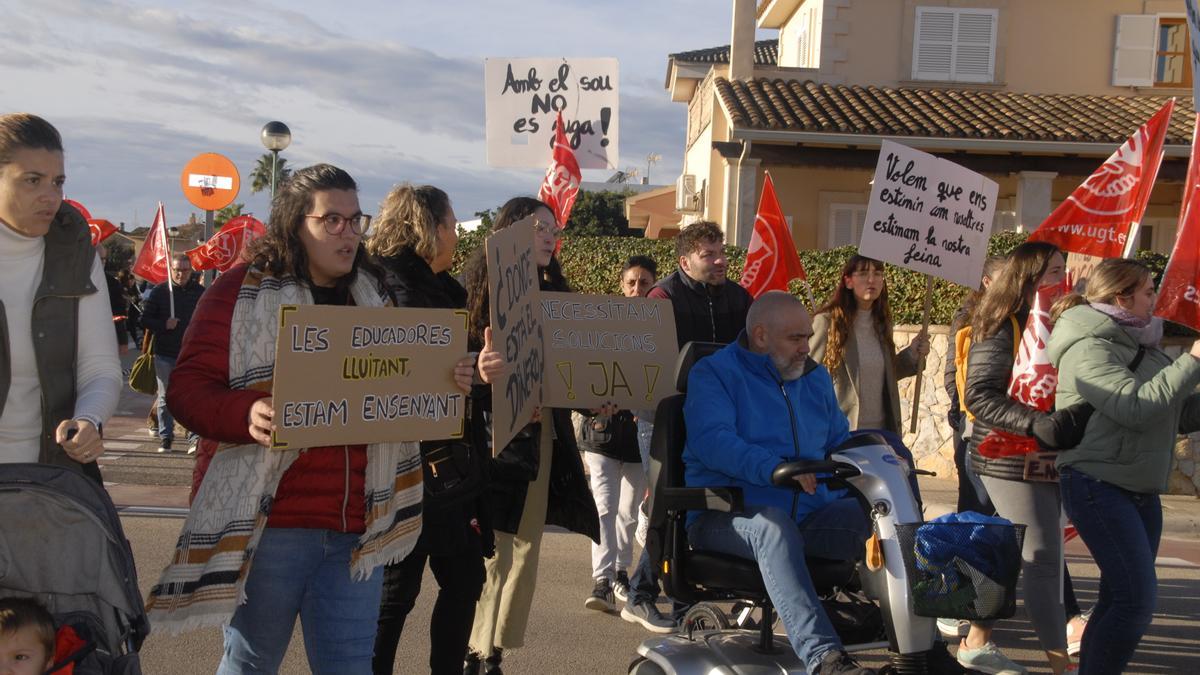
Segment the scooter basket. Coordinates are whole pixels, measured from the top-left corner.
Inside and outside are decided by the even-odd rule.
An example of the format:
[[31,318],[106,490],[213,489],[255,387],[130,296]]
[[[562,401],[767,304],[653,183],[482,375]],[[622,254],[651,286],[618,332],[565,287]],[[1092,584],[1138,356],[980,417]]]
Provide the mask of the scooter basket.
[[947,523],[896,524],[896,531],[913,600],[913,612],[919,616],[976,620],[1009,619],[1015,612],[1016,585],[1021,571],[1021,554],[1025,525],[1010,524]]

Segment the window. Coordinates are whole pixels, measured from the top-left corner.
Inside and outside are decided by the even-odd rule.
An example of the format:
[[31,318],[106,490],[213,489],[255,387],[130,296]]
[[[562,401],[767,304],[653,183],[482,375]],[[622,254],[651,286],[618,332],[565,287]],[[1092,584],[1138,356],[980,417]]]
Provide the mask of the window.
[[865,204],[836,204],[829,205],[827,248],[833,248],[849,245],[857,246],[861,239],[867,208]]
[[916,7],[916,24],[913,43],[913,58],[912,79],[917,80],[930,80],[985,83],[994,81],[996,24],[998,11],[994,9],[968,9],[937,7]]
[[1190,88],[1192,84],[1192,72],[1190,54],[1190,38],[1186,21],[1183,17],[1148,15],[1119,15],[1115,38],[1112,85],[1119,86]]

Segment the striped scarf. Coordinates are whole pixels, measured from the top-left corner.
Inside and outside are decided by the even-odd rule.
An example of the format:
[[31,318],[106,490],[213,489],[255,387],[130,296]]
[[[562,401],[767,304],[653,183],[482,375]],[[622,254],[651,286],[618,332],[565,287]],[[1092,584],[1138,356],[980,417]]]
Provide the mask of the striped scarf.
[[[265,528],[279,481],[302,450],[269,450],[258,445],[222,445],[215,452],[177,542],[174,558],[151,591],[145,606],[155,629],[172,633],[229,623],[238,605],[247,601],[244,589],[256,546]],[[413,549],[421,528],[422,473],[417,442],[369,444],[365,481],[366,527],[350,560],[351,574],[355,580],[367,579],[378,566],[402,560]],[[275,278],[251,266],[237,296],[230,327],[229,378],[231,390],[272,391],[279,307],[284,304],[313,304],[311,292],[293,278]],[[350,292],[357,306],[372,307],[390,304],[370,275],[360,271]]]

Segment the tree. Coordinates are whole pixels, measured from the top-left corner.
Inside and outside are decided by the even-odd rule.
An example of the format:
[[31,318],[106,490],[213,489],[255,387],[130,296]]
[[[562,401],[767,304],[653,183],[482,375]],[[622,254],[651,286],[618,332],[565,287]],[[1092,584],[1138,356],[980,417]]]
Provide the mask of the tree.
[[614,191],[580,191],[573,206],[566,230],[573,236],[641,236],[641,231],[629,229],[625,212],[625,199],[634,193],[630,190]]
[[239,216],[243,215],[244,203],[237,203],[235,202],[216,212],[214,216],[215,228],[219,230],[229,221]]
[[[254,169],[251,173],[251,191],[255,194],[265,190],[269,191],[272,185],[271,178],[273,161],[274,161],[273,153],[268,152],[263,154],[258,160]],[[286,158],[279,157],[275,171],[275,183],[277,187],[291,175],[291,169],[286,167]]]
[[111,236],[101,244],[108,249],[105,264],[105,271],[115,273],[122,270],[128,270],[132,265],[134,255],[133,244],[123,236]]

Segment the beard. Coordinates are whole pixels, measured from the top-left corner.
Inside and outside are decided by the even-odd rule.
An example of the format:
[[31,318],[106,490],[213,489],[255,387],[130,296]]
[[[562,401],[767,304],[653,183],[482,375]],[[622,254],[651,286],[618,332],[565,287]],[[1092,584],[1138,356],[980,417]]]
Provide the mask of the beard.
[[771,360],[784,381],[792,381],[800,378],[804,373],[807,356],[796,359],[785,357],[778,357],[772,353]]

